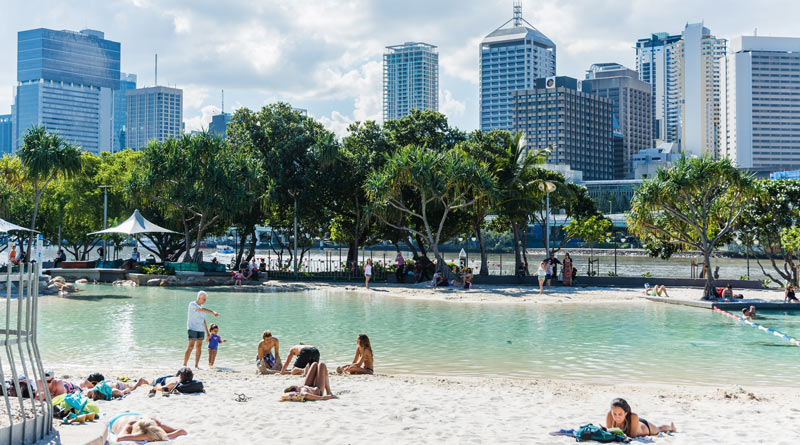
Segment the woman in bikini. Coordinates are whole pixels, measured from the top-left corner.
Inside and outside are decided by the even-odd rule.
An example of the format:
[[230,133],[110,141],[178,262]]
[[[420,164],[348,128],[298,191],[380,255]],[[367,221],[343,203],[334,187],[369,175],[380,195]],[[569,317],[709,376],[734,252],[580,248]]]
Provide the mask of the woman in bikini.
[[140,378],[136,384],[127,384],[121,381],[109,380],[105,380],[94,385],[86,394],[89,399],[96,400],[112,400],[113,398],[122,397],[126,395],[141,386],[150,384],[147,380]]
[[370,341],[367,335],[362,333],[357,336],[357,349],[352,363],[348,365],[342,366],[337,368],[337,373],[356,374],[373,374],[373,354]]
[[173,428],[159,421],[158,419],[142,416],[138,413],[126,412],[113,417],[110,421],[108,426],[110,433],[117,435],[116,442],[137,441],[143,441],[147,442],[156,441],[164,441],[176,438],[187,434],[186,430]]
[[328,371],[325,363],[312,363],[306,375],[305,381],[303,386],[291,386],[285,389],[281,399],[283,401],[327,400],[339,397],[332,393],[328,376]]
[[662,432],[675,432],[676,430],[674,423],[667,425],[658,426],[650,423],[636,414],[632,412],[630,406],[624,399],[616,398],[611,402],[611,410],[607,413],[606,420],[606,424],[607,428],[620,428],[627,437],[634,437],[656,435]]

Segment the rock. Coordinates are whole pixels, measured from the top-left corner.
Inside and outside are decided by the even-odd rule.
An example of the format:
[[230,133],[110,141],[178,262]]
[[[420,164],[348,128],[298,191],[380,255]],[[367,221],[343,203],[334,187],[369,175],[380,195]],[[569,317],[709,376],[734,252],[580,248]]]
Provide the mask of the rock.
[[147,280],[146,285],[149,286],[158,286],[160,285],[162,280],[157,278],[155,278]]
[[111,283],[116,286],[120,286],[137,287],[137,283],[131,280],[118,280]]
[[63,292],[74,293],[72,292],[77,292],[77,290],[74,286],[74,285],[70,283],[67,283],[63,285],[60,290]]
[[169,282],[167,280],[159,279],[159,286],[168,286],[169,284]]
[[75,284],[88,284],[89,280],[86,278],[82,278],[75,281]]
[[171,285],[175,285],[179,283],[179,278],[173,275],[172,276],[168,276],[166,279],[167,283]]

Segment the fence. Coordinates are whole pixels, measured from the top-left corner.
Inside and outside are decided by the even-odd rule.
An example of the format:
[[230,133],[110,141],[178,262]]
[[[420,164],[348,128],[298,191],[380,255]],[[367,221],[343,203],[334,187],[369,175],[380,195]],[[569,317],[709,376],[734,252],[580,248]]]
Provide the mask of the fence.
[[[46,383],[39,385],[45,378],[37,342],[37,333],[39,302],[39,264],[22,264],[16,271],[7,266],[4,271],[0,269],[0,283],[5,282],[5,301],[4,328],[0,332],[4,353],[0,353],[0,381],[2,381],[3,404],[0,409],[0,443],[21,444],[34,443],[47,437],[53,433],[53,414],[50,394]],[[40,390],[44,395],[44,399],[36,401],[32,395]],[[8,424],[4,421],[7,416]]]

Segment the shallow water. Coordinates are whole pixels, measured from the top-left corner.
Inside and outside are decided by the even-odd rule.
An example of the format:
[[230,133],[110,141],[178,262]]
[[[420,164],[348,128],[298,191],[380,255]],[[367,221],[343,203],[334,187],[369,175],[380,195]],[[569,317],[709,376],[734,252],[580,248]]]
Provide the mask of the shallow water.
[[[368,332],[373,344],[376,372],[535,378],[559,378],[595,382],[652,382],[698,384],[741,382],[764,385],[794,385],[800,360],[800,348],[712,311],[646,302],[593,305],[487,305],[413,301],[391,297],[387,291],[377,291],[371,296],[340,291],[274,292],[211,291],[207,307],[220,312],[220,318],[206,317],[220,325],[220,336],[228,341],[220,346],[217,367],[246,367],[252,365],[262,331],[269,328],[282,343],[281,358],[297,341],[318,346],[330,367],[353,359],[356,334]],[[186,345],[187,306],[198,290],[88,286],[70,298],[48,297],[41,298],[39,344],[46,367],[180,367]],[[800,313],[765,312],[759,323],[800,338]],[[5,318],[5,304],[1,305],[0,316]],[[206,366],[205,344],[201,366]]]

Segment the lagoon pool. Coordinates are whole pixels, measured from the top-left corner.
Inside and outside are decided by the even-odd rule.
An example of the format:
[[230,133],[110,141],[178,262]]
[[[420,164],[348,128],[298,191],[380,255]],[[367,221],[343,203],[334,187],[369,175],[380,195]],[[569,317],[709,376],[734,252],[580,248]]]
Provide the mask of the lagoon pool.
[[[552,378],[603,383],[646,382],[689,384],[740,383],[776,386],[795,385],[800,359],[800,348],[712,311],[646,302],[633,302],[597,305],[488,305],[413,301],[389,296],[388,292],[376,292],[372,295],[342,291],[260,292],[210,289],[207,307],[219,312],[220,336],[230,341],[220,346],[217,367],[247,368],[252,365],[262,331],[269,328],[281,342],[283,359],[289,347],[301,341],[318,347],[329,366],[351,361],[358,332],[367,332],[373,344],[376,372],[529,378]],[[180,367],[186,345],[186,305],[193,300],[198,289],[125,288],[100,285],[88,287],[68,298],[50,296],[41,298],[39,343],[46,367],[174,367]],[[765,312],[758,323],[800,337],[800,313]],[[200,367],[207,365],[205,348]]]

